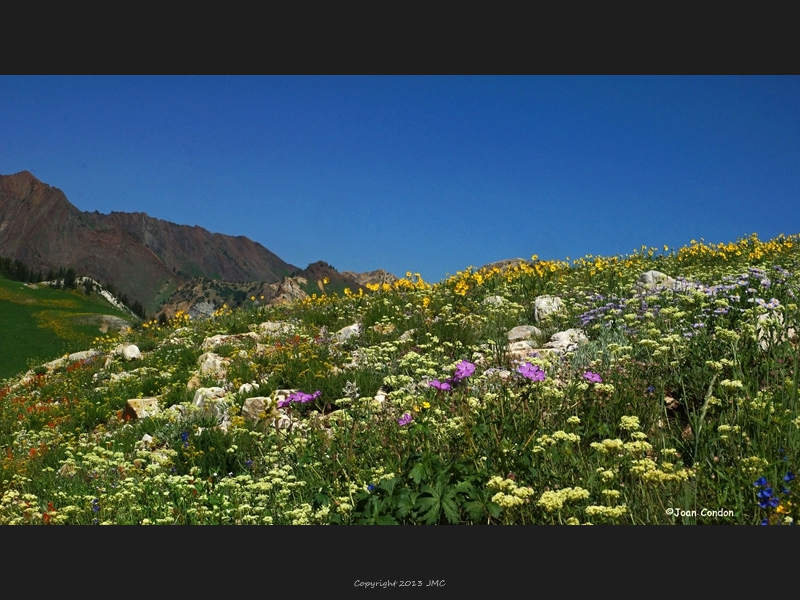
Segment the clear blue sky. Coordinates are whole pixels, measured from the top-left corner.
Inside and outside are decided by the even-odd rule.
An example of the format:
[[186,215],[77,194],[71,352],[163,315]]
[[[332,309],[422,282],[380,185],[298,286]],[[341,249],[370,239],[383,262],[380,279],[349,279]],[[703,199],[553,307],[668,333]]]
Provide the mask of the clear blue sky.
[[208,77],[168,76],[0,76],[0,175],[27,170],[46,183],[61,189],[81,211],[143,211],[151,216],[231,235],[246,235],[300,268],[321,259],[341,270],[367,271],[382,268],[402,276],[408,269],[433,282],[467,267],[512,257],[558,259],[629,253],[640,245],[681,247],[693,239],[724,243],[755,232],[763,239],[800,232],[800,77],[734,76],[230,76]]

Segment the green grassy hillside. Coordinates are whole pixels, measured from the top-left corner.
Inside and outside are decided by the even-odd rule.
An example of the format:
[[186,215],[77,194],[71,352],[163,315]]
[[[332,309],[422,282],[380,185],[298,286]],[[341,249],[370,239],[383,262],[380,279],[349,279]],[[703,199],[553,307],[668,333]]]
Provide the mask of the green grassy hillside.
[[35,286],[0,278],[0,379],[4,379],[27,369],[31,361],[39,363],[54,359],[66,353],[88,348],[96,337],[102,334],[101,328],[113,335],[114,329],[103,325],[103,315],[110,315],[132,321],[131,317],[115,308],[99,295],[94,293],[87,297],[82,286],[75,290],[53,289],[41,283]]

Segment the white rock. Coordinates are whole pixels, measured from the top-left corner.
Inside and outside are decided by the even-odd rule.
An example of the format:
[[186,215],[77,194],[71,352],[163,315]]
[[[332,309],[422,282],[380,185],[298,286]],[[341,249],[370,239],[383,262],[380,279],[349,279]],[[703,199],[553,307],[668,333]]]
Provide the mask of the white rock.
[[[757,321],[757,339],[761,350],[766,351],[769,347],[771,333],[767,330],[771,320],[773,323],[773,329],[777,327],[778,330],[782,330],[784,325],[783,315],[777,311],[773,313],[767,313],[759,315]],[[797,335],[794,328],[790,327],[786,330],[785,335],[781,334],[780,339],[772,341],[777,341],[781,342],[788,338],[793,341],[797,339]]]
[[542,295],[536,298],[534,302],[534,318],[536,322],[540,322],[549,315],[559,311],[563,308],[563,304],[561,298],[557,296]]
[[136,345],[132,344],[125,347],[122,352],[122,356],[127,360],[132,360],[140,358],[141,354],[140,349]]
[[661,289],[677,289],[678,285],[675,279],[661,272],[655,270],[651,270],[640,275],[634,285],[634,289],[639,292],[654,291]]
[[267,410],[272,404],[273,400],[269,397],[253,397],[245,399],[241,412],[243,417],[254,422],[258,422],[260,418],[259,415]]
[[337,342],[342,342],[354,335],[358,335],[361,330],[361,325],[357,323],[352,325],[347,326],[339,330],[334,336]]
[[586,343],[588,339],[581,329],[569,329],[564,331],[558,332],[551,336],[550,341],[544,344],[544,348],[549,348],[560,354],[573,351],[577,348],[580,343]]
[[411,341],[414,333],[415,333],[415,329],[411,329],[406,331],[398,338],[398,341],[403,342]]
[[267,334],[276,335],[280,333],[286,333],[290,331],[291,327],[288,323],[282,322],[273,322],[264,322],[258,325],[258,330],[263,334]]
[[529,325],[520,325],[522,326],[517,326],[510,330],[507,335],[509,341],[512,342],[523,340],[531,339],[532,337],[541,335],[541,331],[537,327]]
[[506,299],[497,295],[492,296],[485,297],[482,303],[484,305],[491,305],[498,306],[506,302]]
[[520,360],[527,357],[535,350],[531,343],[525,340],[510,343],[508,347],[508,355],[510,359]]
[[259,385],[256,383],[244,383],[239,387],[238,393],[241,394],[249,393],[258,389]]
[[250,332],[240,334],[233,334],[229,335],[223,334],[218,334],[205,339],[201,345],[201,350],[208,351],[220,345],[230,343],[235,344],[241,340],[248,338],[255,340],[259,339],[258,333]]
[[199,388],[195,393],[192,404],[202,412],[203,416],[216,418],[218,421],[222,421],[228,415],[225,397],[226,393],[224,389],[220,387],[212,387],[208,388]]
[[71,362],[88,359],[101,353],[97,350],[91,349],[89,350],[73,353],[68,356],[68,360]]
[[227,367],[230,362],[229,360],[210,352],[206,352],[199,357],[198,362],[200,374],[205,375],[215,375],[221,379],[225,377]]

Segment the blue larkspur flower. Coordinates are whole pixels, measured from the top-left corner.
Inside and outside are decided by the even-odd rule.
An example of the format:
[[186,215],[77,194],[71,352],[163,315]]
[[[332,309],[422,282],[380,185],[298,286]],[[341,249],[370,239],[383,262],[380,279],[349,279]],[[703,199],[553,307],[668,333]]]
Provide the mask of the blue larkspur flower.
[[795,475],[791,472],[787,472],[787,474],[783,477],[784,481],[789,482],[795,479]]
[[757,487],[765,487],[769,484],[768,483],[765,477],[762,477],[752,484]]

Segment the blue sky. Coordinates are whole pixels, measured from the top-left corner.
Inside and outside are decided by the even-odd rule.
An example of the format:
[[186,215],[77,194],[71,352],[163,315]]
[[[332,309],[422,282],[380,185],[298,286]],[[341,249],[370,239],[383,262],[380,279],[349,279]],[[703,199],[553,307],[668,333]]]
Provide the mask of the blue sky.
[[800,232],[800,76],[519,76],[0,76],[0,175],[26,170],[60,190],[81,210],[144,212],[154,217],[230,235],[246,235],[300,268],[321,259],[340,270],[418,272],[431,282],[468,267],[513,257],[556,259],[629,253],[642,245],[679,247],[702,237],[708,242],[727,242],[755,232],[763,239]]

